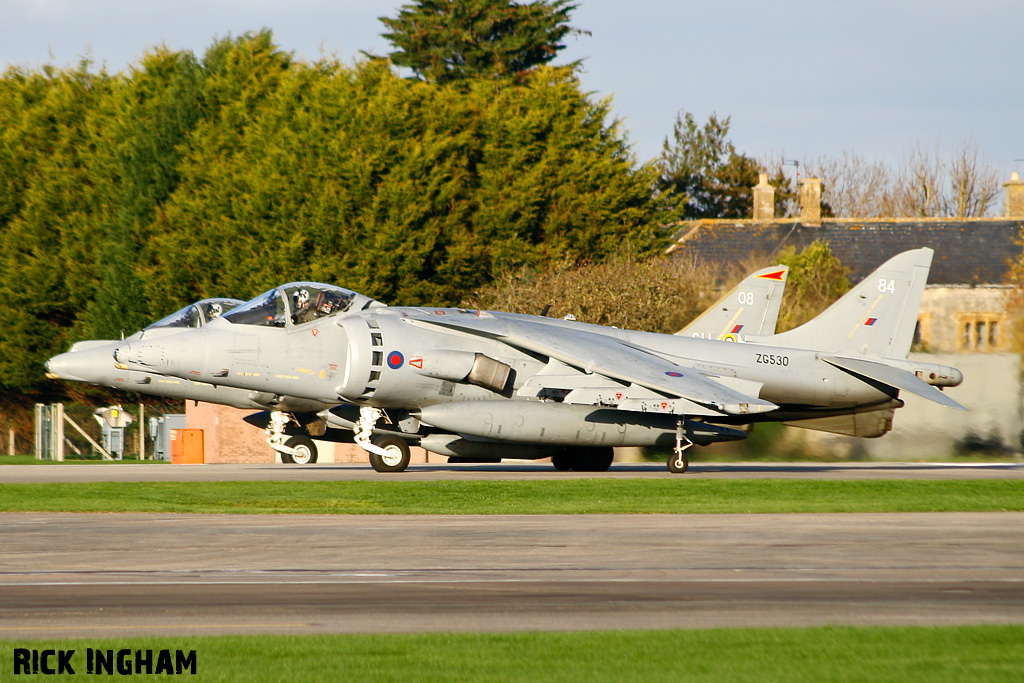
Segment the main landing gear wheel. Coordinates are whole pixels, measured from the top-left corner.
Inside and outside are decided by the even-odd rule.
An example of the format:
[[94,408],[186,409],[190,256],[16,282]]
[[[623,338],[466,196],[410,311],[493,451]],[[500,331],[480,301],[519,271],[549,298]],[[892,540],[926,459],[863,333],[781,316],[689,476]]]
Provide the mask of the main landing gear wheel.
[[282,452],[281,459],[283,463],[308,464],[316,463],[318,453],[317,448],[313,440],[305,436],[293,436],[286,441],[284,445],[295,450],[294,454]]
[[614,458],[614,450],[610,447],[591,447],[583,450],[579,453],[575,467],[576,471],[595,472],[603,472],[609,470]]
[[551,460],[552,464],[557,471],[568,471],[572,469],[573,465],[573,459],[571,453],[567,451],[562,451],[552,455]]
[[598,472],[607,471],[610,467],[614,458],[614,450],[610,447],[591,447],[587,448],[568,448],[552,456],[551,461],[556,470],[563,471],[573,470],[583,472]]
[[403,472],[407,467],[410,460],[410,449],[408,443],[400,437],[386,435],[373,438],[372,443],[387,452],[386,456],[374,453],[369,453],[369,461],[374,470],[378,472]]

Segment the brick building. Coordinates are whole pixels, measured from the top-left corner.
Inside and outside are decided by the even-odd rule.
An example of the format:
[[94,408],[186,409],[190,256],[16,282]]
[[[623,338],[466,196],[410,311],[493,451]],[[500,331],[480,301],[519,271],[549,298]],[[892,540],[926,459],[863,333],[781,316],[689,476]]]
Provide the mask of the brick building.
[[[202,402],[186,401],[186,427],[190,429],[202,429],[204,438],[204,462],[208,464],[251,463],[281,463],[280,456],[268,445],[266,432],[244,421],[244,417],[256,411]],[[369,463],[367,452],[352,443],[339,443],[315,440],[318,453],[317,463]],[[430,462],[429,455],[422,448],[414,447],[411,451],[411,463]],[[441,456],[434,455],[434,462],[444,461]]]

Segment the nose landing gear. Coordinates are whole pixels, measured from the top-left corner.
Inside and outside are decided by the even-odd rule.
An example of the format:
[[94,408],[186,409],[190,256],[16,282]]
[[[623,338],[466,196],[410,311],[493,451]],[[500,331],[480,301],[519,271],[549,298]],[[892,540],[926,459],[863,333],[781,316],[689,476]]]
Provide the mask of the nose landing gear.
[[308,464],[315,463],[318,455],[316,446],[312,439],[306,436],[298,435],[288,437],[285,430],[289,422],[299,423],[291,414],[281,411],[272,411],[265,431],[268,435],[267,442],[272,448],[280,454],[282,463]]

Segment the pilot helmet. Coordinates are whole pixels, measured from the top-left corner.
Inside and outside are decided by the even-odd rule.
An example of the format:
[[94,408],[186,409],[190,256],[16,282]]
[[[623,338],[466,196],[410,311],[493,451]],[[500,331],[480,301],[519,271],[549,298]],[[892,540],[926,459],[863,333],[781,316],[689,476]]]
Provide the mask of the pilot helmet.
[[306,307],[309,303],[310,295],[307,289],[304,288],[299,290],[296,294],[296,300],[298,307],[302,308]]
[[220,303],[214,302],[209,307],[208,312],[208,316],[210,320],[215,319],[219,317],[223,312],[223,308]]

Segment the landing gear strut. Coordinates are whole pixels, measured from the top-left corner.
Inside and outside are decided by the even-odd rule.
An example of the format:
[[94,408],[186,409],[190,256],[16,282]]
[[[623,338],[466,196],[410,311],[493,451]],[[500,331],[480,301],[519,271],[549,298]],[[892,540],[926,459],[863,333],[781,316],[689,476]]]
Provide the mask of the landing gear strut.
[[410,451],[407,442],[400,437],[388,435],[373,437],[373,433],[376,422],[382,417],[387,418],[383,410],[368,406],[362,406],[360,410],[360,417],[354,427],[354,442],[368,452],[371,466],[378,472],[401,472],[407,468],[410,458]]
[[670,472],[675,473],[685,473],[688,468],[688,460],[685,454],[686,450],[694,445],[686,436],[683,420],[678,420],[676,430],[676,443],[672,453],[667,460],[667,467]]
[[289,422],[295,421],[291,414],[281,411],[272,411],[265,431],[268,435],[267,442],[274,450],[280,453],[282,462],[304,464],[316,461],[316,448],[311,439],[304,437],[288,437],[285,431]]

